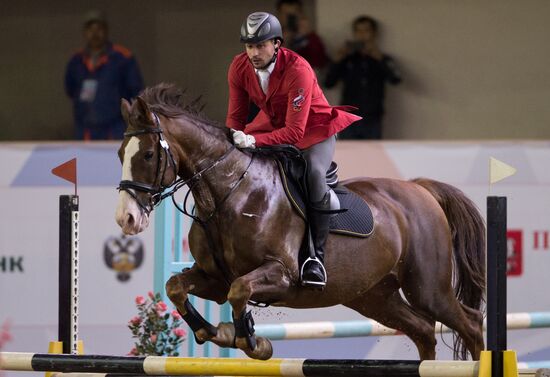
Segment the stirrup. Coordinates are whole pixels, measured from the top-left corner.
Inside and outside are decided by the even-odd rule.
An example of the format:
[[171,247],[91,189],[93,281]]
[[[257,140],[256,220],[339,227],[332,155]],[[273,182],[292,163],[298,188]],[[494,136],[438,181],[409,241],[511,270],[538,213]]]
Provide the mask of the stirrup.
[[[308,257],[304,262],[300,270],[300,274],[301,284],[304,286],[310,286],[317,287],[321,288],[325,286],[327,281],[327,275],[326,270],[323,264],[317,257]],[[322,282],[309,280],[305,280],[303,279],[304,269],[307,263],[309,263],[310,262],[319,264],[322,271],[323,271],[324,279]]]

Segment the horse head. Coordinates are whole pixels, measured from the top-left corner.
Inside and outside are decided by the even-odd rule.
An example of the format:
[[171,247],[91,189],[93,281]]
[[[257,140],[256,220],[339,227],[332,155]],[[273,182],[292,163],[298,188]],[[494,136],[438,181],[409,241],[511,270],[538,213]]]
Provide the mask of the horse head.
[[161,124],[159,116],[151,110],[143,98],[139,97],[131,103],[123,99],[121,103],[121,111],[127,127],[122,144],[117,153],[122,164],[122,177],[119,187],[119,202],[116,212],[116,220],[125,234],[138,234],[149,226],[149,216],[155,205],[159,203],[166,188],[171,187],[176,180],[178,173],[178,154],[171,151],[170,144],[170,137],[167,131]]
[[[125,234],[136,234],[148,227],[150,214],[156,205],[163,199],[189,183],[198,189],[204,188],[205,174],[212,174],[214,169],[223,161],[228,162],[228,155],[236,149],[230,142],[230,130],[224,126],[201,117],[200,97],[188,103],[183,103],[183,91],[171,84],[162,84],[147,88],[131,103],[123,99],[121,103],[121,111],[127,127],[122,144],[118,152],[122,165],[122,177],[119,187],[119,202],[116,212],[116,220]],[[229,175],[223,174],[209,177],[216,182],[195,201],[207,203],[202,207],[206,207],[213,202],[210,197],[215,186],[225,190],[223,178]],[[238,164],[229,163],[229,170],[239,168]]]

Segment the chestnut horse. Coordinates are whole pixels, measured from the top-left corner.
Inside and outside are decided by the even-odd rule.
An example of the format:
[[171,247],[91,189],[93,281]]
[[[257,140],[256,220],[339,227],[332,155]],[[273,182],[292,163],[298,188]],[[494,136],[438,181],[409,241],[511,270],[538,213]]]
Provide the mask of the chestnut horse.
[[[190,250],[196,262],[193,267],[171,277],[166,285],[167,294],[188,323],[199,342],[210,341],[222,347],[237,347],[254,359],[268,359],[273,355],[270,340],[254,335],[254,324],[246,305],[251,301],[293,308],[317,308],[341,304],[407,335],[416,345],[421,359],[435,359],[435,322],[439,321],[455,331],[455,357],[466,358],[468,351],[476,361],[484,347],[481,309],[484,299],[485,275],[485,223],[474,205],[458,188],[428,179],[407,181],[378,178],[355,178],[340,183],[360,196],[371,206],[375,221],[375,232],[367,239],[334,234],[327,238],[325,263],[329,281],[323,291],[304,288],[299,284],[298,255],[306,226],[286,197],[275,160],[236,148],[231,143],[230,130],[203,117],[189,105],[183,104],[180,90],[170,85],[162,84],[144,90],[131,104],[123,99],[121,109],[128,128],[119,152],[123,170],[116,219],[125,234],[138,234],[148,226],[150,213],[157,203],[184,185],[188,185],[195,202],[194,220],[189,235]],[[234,322],[212,326],[200,316],[187,300],[189,294],[222,304],[228,300],[232,307]]]

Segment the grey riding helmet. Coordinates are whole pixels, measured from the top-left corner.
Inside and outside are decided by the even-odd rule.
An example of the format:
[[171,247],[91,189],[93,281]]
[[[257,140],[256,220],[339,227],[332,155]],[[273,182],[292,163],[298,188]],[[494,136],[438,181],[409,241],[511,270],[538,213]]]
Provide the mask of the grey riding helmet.
[[240,41],[243,43],[260,43],[267,40],[274,39],[278,39],[283,40],[281,24],[275,16],[266,12],[256,12],[249,15],[243,23],[241,27],[241,32]]

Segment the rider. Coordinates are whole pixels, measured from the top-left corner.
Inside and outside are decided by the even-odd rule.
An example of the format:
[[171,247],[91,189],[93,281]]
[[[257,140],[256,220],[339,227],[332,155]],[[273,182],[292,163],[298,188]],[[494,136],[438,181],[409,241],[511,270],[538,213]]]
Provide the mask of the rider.
[[[281,46],[283,42],[281,26],[279,20],[271,14],[264,12],[257,12],[249,15],[241,26],[241,42],[245,44],[245,52],[236,56],[231,63],[228,74],[229,92],[229,103],[226,121],[227,126],[235,130],[233,134],[234,144],[240,148],[249,148],[290,143],[300,149],[308,163],[307,181],[309,189],[309,219],[316,258],[306,261],[301,278],[302,284],[311,286],[324,287],[327,279],[323,264],[324,256],[324,246],[329,230],[329,216],[326,212],[330,207],[330,195],[326,180],[326,173],[332,161],[335,147],[335,134],[361,118],[345,111],[343,107],[333,107],[329,105],[317,81],[316,75],[306,60],[296,53]],[[261,110],[251,123],[246,124],[250,102],[258,106]]]

